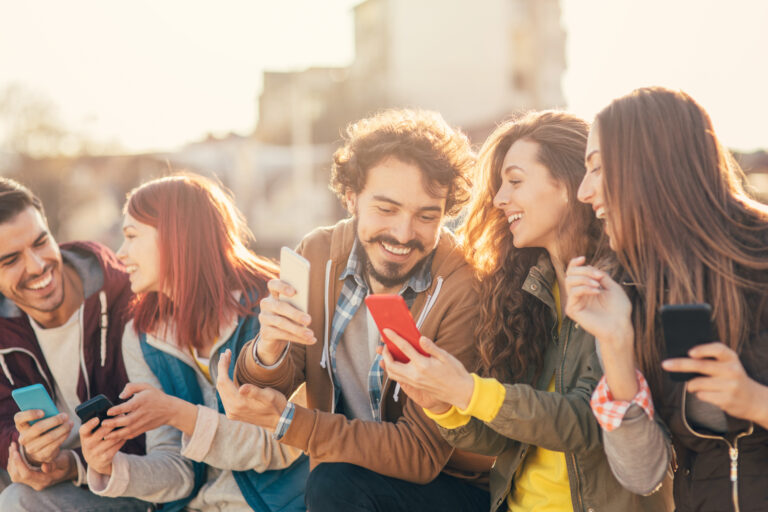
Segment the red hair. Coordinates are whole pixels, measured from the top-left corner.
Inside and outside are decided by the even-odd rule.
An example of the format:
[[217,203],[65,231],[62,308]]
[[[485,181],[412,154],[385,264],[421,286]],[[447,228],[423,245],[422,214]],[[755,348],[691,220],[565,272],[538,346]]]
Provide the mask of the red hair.
[[[211,180],[195,174],[183,174],[152,180],[130,191],[124,211],[140,222],[157,228],[162,289],[167,290],[171,298],[160,292],[150,292],[137,295],[133,308],[135,329],[141,332],[156,332],[161,326],[175,332],[178,345],[182,348],[191,346],[199,349],[218,335],[221,325],[228,321],[230,314],[255,315],[254,309],[260,297],[267,294],[266,282],[277,275],[277,267],[269,260],[253,253],[247,247],[247,242],[253,238],[241,214],[234,205],[231,196]],[[243,292],[242,304],[231,293],[236,290]]]

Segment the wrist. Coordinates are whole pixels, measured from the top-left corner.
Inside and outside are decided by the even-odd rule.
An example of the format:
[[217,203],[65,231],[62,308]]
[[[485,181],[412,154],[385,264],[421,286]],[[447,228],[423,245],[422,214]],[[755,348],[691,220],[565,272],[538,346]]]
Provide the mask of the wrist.
[[768,387],[756,382],[754,383],[757,385],[755,400],[752,401],[754,410],[751,418],[750,419],[764,428],[768,429]]
[[457,395],[458,399],[454,405],[461,410],[466,410],[470,404],[474,393],[475,383],[471,373],[465,373],[461,381],[460,391]]
[[268,341],[263,339],[261,339],[256,342],[256,355],[258,359],[257,362],[264,366],[272,366],[279,360],[287,344],[285,341],[273,340]]
[[176,429],[191,437],[194,431],[197,418],[197,406],[180,398],[169,396],[171,405],[168,409],[170,414],[167,424]]

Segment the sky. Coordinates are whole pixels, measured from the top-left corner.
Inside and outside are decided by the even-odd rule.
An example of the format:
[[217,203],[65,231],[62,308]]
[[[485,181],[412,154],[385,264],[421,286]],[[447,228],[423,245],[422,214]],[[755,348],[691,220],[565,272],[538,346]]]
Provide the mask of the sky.
[[[65,125],[100,140],[117,142],[129,151],[171,149],[209,134],[251,133],[256,123],[256,106],[263,70],[293,70],[311,66],[344,66],[354,59],[352,7],[361,0],[220,0],[214,3],[173,0],[66,0],[0,0],[0,90],[17,83],[54,102]],[[562,0],[562,23],[567,32],[567,70],[562,81],[568,109],[589,119],[613,98],[643,85],[661,85],[685,89],[709,111],[722,141],[739,151],[768,147],[768,30],[768,2],[749,0],[714,1],[710,0]]]

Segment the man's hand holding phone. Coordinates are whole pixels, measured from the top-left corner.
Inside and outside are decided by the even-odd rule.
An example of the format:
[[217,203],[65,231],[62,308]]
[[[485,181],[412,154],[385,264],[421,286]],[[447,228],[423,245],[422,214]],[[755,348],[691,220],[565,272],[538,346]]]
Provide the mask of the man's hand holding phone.
[[261,326],[259,339],[256,350],[259,361],[262,365],[270,366],[278,361],[289,342],[312,344],[317,341],[310,327],[311,317],[307,312],[309,291],[309,262],[286,246],[281,249],[281,270],[280,279],[274,279],[268,282],[269,295],[260,302],[259,322]]
[[284,300],[280,300],[281,297],[291,297],[295,295],[295,290],[291,285],[279,279],[272,279],[268,284],[270,295],[261,301],[259,318],[260,326],[260,338],[257,344],[257,352],[259,360],[263,365],[270,366],[278,361],[288,343],[292,342],[304,344],[313,344],[317,341],[313,332],[309,327],[311,320],[310,315],[298,309]]
[[62,413],[43,419],[43,411],[38,409],[32,409],[16,413],[13,418],[19,434],[19,440],[20,448],[23,448],[26,459],[33,465],[39,465],[54,461],[59,454],[61,446],[68,437],[73,425],[66,414]]

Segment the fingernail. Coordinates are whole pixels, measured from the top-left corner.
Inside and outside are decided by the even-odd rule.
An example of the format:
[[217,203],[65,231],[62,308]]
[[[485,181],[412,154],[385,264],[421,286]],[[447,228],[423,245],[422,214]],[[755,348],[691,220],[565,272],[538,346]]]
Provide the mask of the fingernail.
[[670,365],[669,361],[665,360],[666,361],[662,361],[661,364],[663,368],[667,368],[671,366]]
[[304,315],[302,318],[302,319],[305,324],[309,324],[311,320],[311,317],[308,315]]

